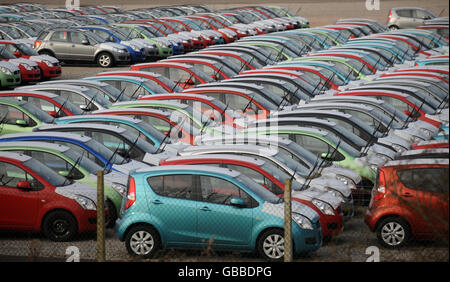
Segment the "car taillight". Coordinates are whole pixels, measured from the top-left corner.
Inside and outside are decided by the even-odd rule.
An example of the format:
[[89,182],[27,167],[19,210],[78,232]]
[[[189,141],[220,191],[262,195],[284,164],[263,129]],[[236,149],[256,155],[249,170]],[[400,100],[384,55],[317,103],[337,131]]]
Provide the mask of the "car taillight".
[[377,181],[377,185],[375,188],[376,192],[375,196],[375,200],[379,200],[383,198],[385,195],[386,190],[385,185],[385,177],[384,172],[383,170],[379,170],[379,173]]
[[135,203],[136,199],[136,195],[135,182],[134,178],[130,177],[129,185],[127,195],[127,200],[125,204],[124,210],[126,210],[132,206]]
[[390,21],[392,17],[392,11],[389,11],[388,20]]
[[42,43],[42,41],[40,41],[36,40],[34,43],[34,48],[35,48],[39,47]]

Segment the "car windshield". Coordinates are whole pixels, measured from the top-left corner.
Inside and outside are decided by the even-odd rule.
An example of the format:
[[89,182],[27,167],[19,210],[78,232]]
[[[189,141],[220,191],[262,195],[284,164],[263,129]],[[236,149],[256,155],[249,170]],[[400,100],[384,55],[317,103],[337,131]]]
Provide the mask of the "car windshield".
[[22,43],[17,43],[16,42],[15,47],[19,49],[22,54],[29,56],[35,56],[39,55],[35,50],[27,46],[26,44]]
[[0,45],[0,58],[3,59],[16,59],[16,58],[10,51],[6,49],[7,46],[6,45],[2,45],[1,47]]
[[34,105],[34,104],[28,102],[21,105],[21,107],[22,107],[34,116],[40,121],[44,123],[53,123],[54,118]]
[[324,136],[326,140],[327,140],[336,146],[338,143],[339,145],[339,149],[341,149],[350,155],[355,158],[360,156],[361,154],[360,152],[352,147],[344,141],[343,141],[335,135],[329,132],[327,132]]
[[156,94],[163,93],[167,93],[169,92],[156,82],[148,79],[143,82],[143,85],[150,89],[151,89],[152,92]]
[[82,92],[84,93],[96,102],[104,107],[107,107],[113,104],[111,102],[106,96],[105,98],[105,94],[99,91],[87,88],[87,89]]
[[278,197],[267,189],[266,189],[261,185],[257,183],[248,177],[242,174],[240,174],[237,178],[237,180],[246,186],[252,192],[257,195],[260,199],[273,204],[280,203],[283,199]]
[[52,98],[52,99],[71,112],[72,114],[77,115],[83,115],[84,113],[84,111],[80,108],[76,106],[72,103],[66,99],[60,96],[56,96]]
[[105,146],[92,138],[87,141],[84,144],[95,152],[102,156],[104,159],[109,160],[110,165],[111,164],[121,164],[126,163],[125,159],[120,156],[120,155],[116,153],[116,154]]
[[310,170],[310,169],[300,163],[295,161],[282,151],[278,151],[273,157],[278,161],[287,166],[293,172],[295,171],[297,175],[305,176],[309,174]]
[[[157,148],[156,148],[148,142],[141,138],[136,134],[129,130],[125,130],[120,134],[132,144],[134,144],[135,141],[136,143],[136,147],[143,151],[143,152],[150,153],[156,153]],[[156,135],[156,136],[161,138],[160,143],[164,137],[164,135],[160,134],[162,135]]]
[[69,181],[66,181],[66,178],[60,175],[54,171],[37,160],[35,159],[30,159],[22,163],[43,178],[52,185],[56,187],[60,187],[65,186],[71,184]]
[[172,81],[166,77],[162,75],[161,76],[157,76],[156,79],[167,86],[174,92],[182,92],[183,90],[184,89],[177,84],[176,84]]
[[15,39],[21,39],[23,37],[21,33],[16,29],[11,26],[0,25],[0,30],[4,32],[12,38]]
[[84,30],[83,33],[84,33],[91,39],[92,39],[98,43],[104,43],[106,42],[106,38],[103,38],[97,35],[97,34],[90,31]]
[[[162,142],[165,137],[165,135],[160,131],[151,125],[141,120],[139,120],[138,122],[137,120],[137,125],[144,131],[149,133],[154,137],[160,142]],[[167,143],[171,141],[166,139],[165,143]]]
[[92,174],[96,174],[98,170],[102,170],[104,169],[90,159],[84,154],[72,148],[70,148],[70,149],[62,153],[72,160],[78,162],[80,167],[81,167],[86,170],[90,173]]

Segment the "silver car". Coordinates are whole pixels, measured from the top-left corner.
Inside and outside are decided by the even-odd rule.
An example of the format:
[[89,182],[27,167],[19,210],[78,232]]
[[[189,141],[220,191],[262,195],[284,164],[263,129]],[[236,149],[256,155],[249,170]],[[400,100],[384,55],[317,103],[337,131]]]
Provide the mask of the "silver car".
[[127,48],[123,45],[117,43],[107,42],[102,38],[91,32],[86,30],[76,29],[71,28],[65,29],[60,28],[48,31],[43,31],[38,37],[35,42],[35,50],[42,55],[44,54],[52,56],[62,61],[80,61],[95,62],[102,67],[110,67],[119,64],[130,64],[131,56]]
[[423,8],[415,7],[396,7],[390,9],[388,17],[387,25],[389,29],[394,30],[408,28],[414,28],[418,26],[423,25],[425,20],[436,18],[436,16],[430,11]]

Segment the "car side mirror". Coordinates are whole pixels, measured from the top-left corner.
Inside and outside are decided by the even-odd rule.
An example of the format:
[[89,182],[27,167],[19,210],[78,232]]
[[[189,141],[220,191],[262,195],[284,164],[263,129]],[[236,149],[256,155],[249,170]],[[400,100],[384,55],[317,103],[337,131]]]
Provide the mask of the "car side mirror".
[[57,117],[57,112],[55,111],[50,111],[46,113],[50,114],[49,115],[55,118]]
[[230,205],[240,208],[241,208],[245,207],[245,203],[243,199],[239,197],[232,197],[230,201]]
[[31,186],[29,182],[24,180],[20,181],[19,181],[16,186],[17,188],[26,190],[31,188]]
[[16,120],[16,125],[25,127],[28,126],[28,122],[26,120],[20,119],[18,120]]
[[89,41],[87,40],[82,40],[81,43],[83,45],[90,45]]
[[68,178],[69,176],[69,171],[65,170],[61,171],[58,171],[58,174],[64,177]]
[[88,106],[89,105],[81,105],[79,106],[81,110],[82,109],[84,111],[89,111],[90,110]]
[[335,158],[332,156],[333,155],[325,152],[321,154],[321,158],[327,160],[332,160]]
[[12,54],[16,57],[20,57],[21,55],[22,54],[18,51],[16,51]]
[[191,79],[186,79],[185,82],[185,84],[190,85],[194,85],[194,81]]

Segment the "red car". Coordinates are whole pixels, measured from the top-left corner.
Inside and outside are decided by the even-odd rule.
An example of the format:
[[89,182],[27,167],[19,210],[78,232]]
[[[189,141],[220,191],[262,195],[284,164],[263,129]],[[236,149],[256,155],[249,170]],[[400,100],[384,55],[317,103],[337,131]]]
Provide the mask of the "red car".
[[167,135],[169,127],[174,127],[178,133],[177,140],[187,144],[194,145],[195,138],[198,133],[194,132],[194,128],[191,126],[186,126],[178,124],[170,118],[171,114],[168,112],[160,110],[147,108],[122,108],[99,110],[90,113],[103,115],[107,114],[114,115],[121,115],[130,117],[140,119],[156,127],[157,129],[164,128],[164,129],[160,131]]
[[53,117],[60,117],[78,115],[83,115],[84,111],[80,108],[64,98],[59,95],[53,93],[41,91],[29,91],[15,90],[13,91],[4,91],[0,92],[0,97],[11,97],[18,100],[26,101],[30,102]]
[[0,60],[9,62],[18,67],[20,71],[21,77],[22,82],[30,82],[39,81],[41,78],[41,72],[37,64],[33,61],[26,59],[18,58],[5,47],[7,46],[0,46]]
[[365,216],[365,222],[372,232],[376,232],[379,243],[387,248],[396,248],[406,245],[412,238],[419,239],[448,239],[449,231],[449,159],[412,159],[391,161],[379,168],[376,184],[372,191],[370,204]]
[[204,95],[191,94],[183,93],[171,93],[169,94],[158,94],[142,96],[137,99],[140,100],[175,100],[179,103],[186,104],[208,116],[212,116],[215,121],[221,120],[221,123],[240,129],[244,128],[243,127],[235,123],[235,120],[242,117],[235,112],[235,109],[228,107],[220,101],[212,97]]
[[68,180],[55,172],[40,162],[26,155],[8,152],[0,152],[0,230],[43,232],[46,237],[53,241],[68,241],[73,239],[75,235],[79,233],[95,231],[97,215],[96,210],[96,190],[89,186]]
[[229,43],[233,42],[238,38],[230,35],[232,34],[223,31],[223,29],[220,29],[213,25],[213,23],[205,19],[204,17],[200,16],[186,16],[186,18],[194,20],[200,21],[205,25],[209,26],[209,28],[220,33],[224,39],[225,41],[225,43]]
[[[284,192],[284,183],[274,176],[276,168],[272,166],[260,159],[242,156],[238,157],[231,155],[216,155],[212,155],[186,156],[167,159],[161,161],[160,165],[201,165],[218,166],[239,171],[262,185],[273,193],[282,197]],[[310,198],[307,193],[293,192],[292,200],[305,204],[314,210],[319,214],[323,238],[327,239],[338,234],[342,231],[344,218],[340,205],[332,205],[319,199]],[[329,207],[325,213],[324,205]]]
[[[230,79],[232,75],[234,75],[233,71],[224,65],[219,65],[215,63],[215,61],[204,59],[185,58],[179,57],[181,58],[171,58],[158,61],[162,63],[167,62],[182,63],[192,65],[196,68],[200,69],[210,76],[214,81],[226,79]],[[228,72],[224,71],[228,68]]]
[[40,55],[33,49],[29,47],[22,43],[18,43],[11,41],[6,41],[2,40],[4,41],[0,41],[0,48],[4,46],[12,53],[15,57],[27,59],[35,62],[39,66],[41,76],[43,79],[47,79],[61,76],[61,66],[59,61],[55,58],[51,56],[44,55]]
[[413,111],[417,111],[417,120],[422,120],[435,126],[439,128],[441,126],[441,122],[434,120],[430,118],[426,117],[426,112],[420,108],[420,102],[414,103],[408,99],[409,95],[398,92],[381,90],[354,90],[350,91],[345,91],[339,92],[334,94],[334,96],[367,96],[379,99],[386,101],[392,105],[396,108],[403,111],[405,114],[409,115]]
[[423,141],[411,144],[411,148],[415,150],[422,149],[441,148],[449,148],[449,141],[445,139],[441,140],[435,140]]

